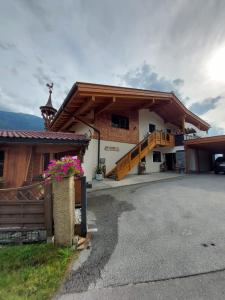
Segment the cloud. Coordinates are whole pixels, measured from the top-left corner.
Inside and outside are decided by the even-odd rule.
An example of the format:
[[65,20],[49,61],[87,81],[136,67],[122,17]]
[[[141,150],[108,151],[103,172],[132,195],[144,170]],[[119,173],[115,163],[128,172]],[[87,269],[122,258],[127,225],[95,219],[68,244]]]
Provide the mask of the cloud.
[[13,43],[4,42],[0,42],[0,47],[2,50],[6,50],[7,52],[7,50],[16,49],[16,45]]
[[[193,109],[198,110],[208,122],[213,123],[218,128],[225,128],[224,105],[221,98],[217,103],[205,99],[214,98],[225,93],[224,83],[209,82],[205,68],[210,55],[215,49],[225,43],[225,1],[220,0],[210,1],[201,0],[193,1],[191,6],[188,0],[174,0],[172,6],[170,0],[161,1],[149,0],[101,0],[97,1],[51,0],[40,1],[32,0],[8,0],[1,3],[0,18],[0,50],[1,54],[0,67],[0,74],[2,91],[0,97],[0,108],[40,115],[39,106],[46,103],[48,97],[47,82],[54,82],[53,103],[55,107],[59,107],[71,87],[75,81],[84,81],[117,85],[121,84],[125,86],[165,91],[174,91],[186,104],[193,105]],[[196,104],[196,99],[204,99]]]
[[213,97],[205,99],[200,102],[196,102],[194,103],[190,106],[190,110],[197,114],[201,115],[208,112],[208,111],[213,109],[216,108],[217,105],[219,101],[222,97],[220,96],[218,96],[214,98]]
[[148,64],[145,62],[138,67],[134,69],[128,71],[124,74],[120,76],[123,85],[129,86],[137,88],[141,88],[151,90],[161,91],[165,92],[169,92],[174,91],[175,93],[180,95],[179,88],[180,86],[184,84],[184,83],[183,79],[177,78],[173,80],[166,79],[165,77],[159,75],[157,72],[153,71],[153,67]]
[[33,73],[34,78],[36,78],[39,84],[42,86],[46,85],[46,83],[50,83],[51,81],[51,79],[48,74],[47,76],[44,72],[43,68],[41,67],[37,67],[37,68],[34,74]]
[[210,128],[208,133],[209,135],[210,136],[221,135],[225,134],[225,128],[218,127],[214,126],[215,127]]

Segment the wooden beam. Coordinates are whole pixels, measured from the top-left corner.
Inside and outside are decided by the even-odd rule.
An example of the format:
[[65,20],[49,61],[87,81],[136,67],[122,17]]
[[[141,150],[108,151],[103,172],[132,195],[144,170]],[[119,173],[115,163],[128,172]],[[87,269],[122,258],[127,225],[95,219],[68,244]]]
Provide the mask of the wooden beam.
[[120,94],[110,93],[111,94],[105,93],[94,93],[92,94],[84,92],[79,92],[79,96],[86,97],[90,97],[94,95],[95,97],[102,98],[100,97],[106,98],[106,97],[110,98],[114,97],[118,99],[120,98],[123,99],[123,98],[130,99],[144,99],[149,100],[155,98],[157,98],[157,100],[163,101],[167,99],[170,99],[170,96],[166,95],[158,94],[157,96],[156,94],[152,95],[145,95],[147,94],[140,95],[136,95],[133,93],[124,94]]
[[86,103],[83,103],[83,104],[77,111],[76,110],[74,115],[77,116],[82,114],[88,110],[94,103],[95,102],[95,98],[93,95]]
[[185,114],[182,118],[182,131],[185,135],[185,122],[186,116]]
[[66,130],[66,129],[74,123],[75,123],[75,121],[74,117],[71,117],[60,129],[60,131]]
[[185,173],[188,174],[189,172],[189,149],[186,144],[185,146],[184,144],[185,158]]
[[117,98],[113,97],[112,101],[111,101],[107,103],[103,106],[99,107],[95,112],[95,116],[96,116],[108,109],[112,106],[113,106],[116,101],[116,99]]

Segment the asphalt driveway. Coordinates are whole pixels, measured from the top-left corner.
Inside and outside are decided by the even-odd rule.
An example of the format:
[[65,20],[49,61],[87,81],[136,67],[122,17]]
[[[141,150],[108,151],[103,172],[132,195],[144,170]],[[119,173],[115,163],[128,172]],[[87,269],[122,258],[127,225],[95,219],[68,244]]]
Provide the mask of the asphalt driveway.
[[[183,178],[144,185],[133,186],[96,192],[89,194],[89,219],[90,227],[96,227],[98,231],[93,233],[93,237],[91,249],[81,253],[80,260],[75,264],[70,276],[63,288],[63,293],[78,293],[74,299],[82,299],[92,291],[92,297],[86,299],[99,299],[100,294],[95,298],[93,295],[103,288],[118,290],[118,287],[128,287],[132,285],[153,284],[174,280],[186,280],[195,276],[210,276],[214,273],[224,271],[225,267],[225,175],[191,175]],[[74,296],[67,295],[62,298],[69,299]],[[127,299],[136,299],[129,296]]]

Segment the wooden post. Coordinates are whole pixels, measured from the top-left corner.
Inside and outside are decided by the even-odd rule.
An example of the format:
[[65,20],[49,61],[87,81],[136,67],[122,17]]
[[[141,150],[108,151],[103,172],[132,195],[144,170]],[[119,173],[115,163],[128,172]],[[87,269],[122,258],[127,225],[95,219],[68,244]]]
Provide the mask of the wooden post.
[[189,156],[188,149],[189,149],[185,144],[184,148],[185,152],[185,173],[187,173],[188,175],[189,171]]
[[196,151],[196,169],[197,173],[200,173],[200,164],[199,153],[199,149],[194,150]]
[[186,117],[185,114],[182,118],[182,133],[185,134],[185,121]]

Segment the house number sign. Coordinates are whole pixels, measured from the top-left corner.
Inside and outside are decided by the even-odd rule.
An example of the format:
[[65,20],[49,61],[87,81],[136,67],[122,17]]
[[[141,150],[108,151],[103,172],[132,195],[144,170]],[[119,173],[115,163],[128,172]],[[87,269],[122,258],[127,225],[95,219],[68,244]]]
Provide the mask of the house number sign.
[[107,151],[119,151],[119,147],[105,146],[104,150]]

